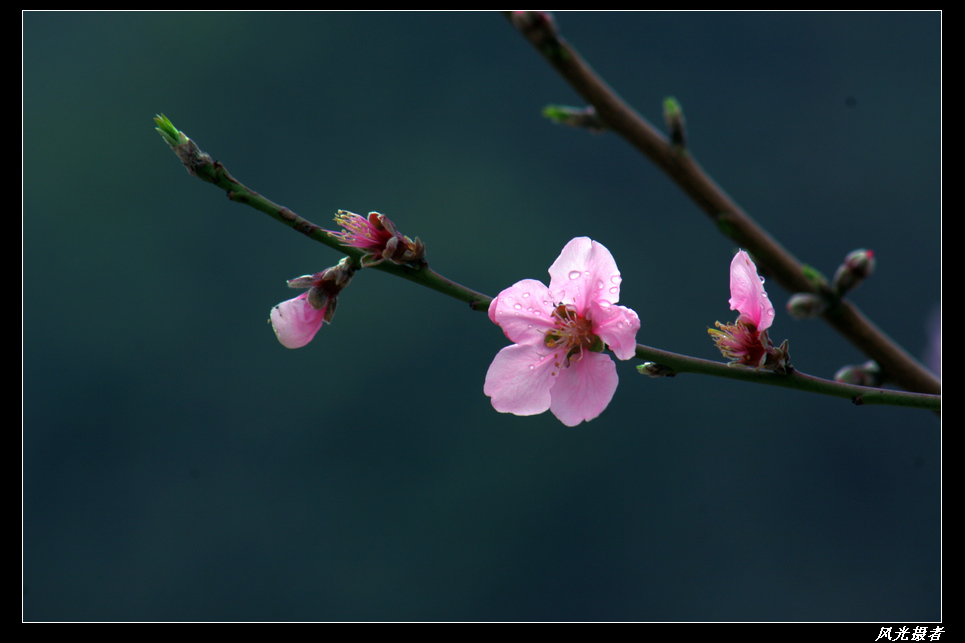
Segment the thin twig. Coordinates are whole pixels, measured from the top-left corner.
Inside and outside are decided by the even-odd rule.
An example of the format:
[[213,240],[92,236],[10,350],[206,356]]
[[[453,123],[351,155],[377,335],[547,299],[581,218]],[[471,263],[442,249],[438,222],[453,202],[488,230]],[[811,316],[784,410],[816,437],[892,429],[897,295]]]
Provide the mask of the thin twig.
[[644,374],[652,373],[661,377],[672,377],[682,373],[701,374],[797,390],[848,399],[858,405],[887,405],[926,409],[941,413],[941,396],[937,395],[860,386],[815,377],[793,369],[785,375],[764,369],[731,366],[718,362],[673,353],[637,344],[636,357],[646,362],[637,369]]

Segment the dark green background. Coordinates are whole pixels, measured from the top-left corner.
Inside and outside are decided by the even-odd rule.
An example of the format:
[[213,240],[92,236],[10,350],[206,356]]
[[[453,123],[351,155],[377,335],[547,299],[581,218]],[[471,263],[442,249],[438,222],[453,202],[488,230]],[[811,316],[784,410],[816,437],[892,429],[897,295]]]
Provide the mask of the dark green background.
[[[294,295],[284,281],[335,264],[340,256],[189,176],[155,131],[152,117],[162,111],[244,183],[317,223],[329,226],[336,209],[386,212],[404,233],[424,240],[434,269],[490,296],[522,278],[541,278],[568,239],[585,234],[609,247],[624,275],[622,303],[639,312],[642,344],[719,360],[706,328],[730,319],[727,271],[733,247],[669,181],[620,139],[552,125],[539,115],[547,103],[579,104],[576,95],[501,15],[493,13],[28,13],[23,14],[23,316],[24,618],[28,620],[817,620],[924,621],[941,619],[941,421],[924,411],[854,406],[847,401],[693,375],[654,381],[619,362],[620,388],[602,417],[573,429],[548,414],[526,418],[496,413],[481,390],[486,368],[507,339],[486,317],[453,300],[377,271],[363,271],[343,294],[334,320],[303,350],[281,348],[267,323],[270,307]],[[659,124],[663,97],[674,94],[684,106],[692,151],[717,181],[797,256],[828,274],[854,247],[874,248],[879,270],[852,298],[882,329],[919,356],[926,352],[928,320],[941,299],[941,13],[558,13],[561,31],[628,102]],[[787,293],[769,283],[778,312],[771,337],[789,340],[794,366],[820,377],[865,358],[820,321],[794,322],[782,309]]]

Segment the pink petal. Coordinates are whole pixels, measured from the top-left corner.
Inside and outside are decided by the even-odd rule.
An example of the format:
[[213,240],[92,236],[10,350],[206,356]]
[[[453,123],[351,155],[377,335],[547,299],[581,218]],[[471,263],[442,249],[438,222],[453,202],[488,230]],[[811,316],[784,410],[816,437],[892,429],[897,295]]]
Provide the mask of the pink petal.
[[590,308],[590,318],[592,322],[594,333],[603,340],[620,360],[626,360],[634,357],[636,348],[636,334],[640,327],[640,320],[636,313],[631,309],[621,306],[611,305],[607,302],[599,302],[593,301]]
[[293,349],[304,346],[310,342],[321,327],[324,321],[325,309],[319,310],[311,306],[307,301],[307,291],[297,297],[281,303],[274,307],[271,312],[270,319],[274,330],[278,339],[283,346]]
[[575,426],[584,421],[592,420],[602,412],[612,399],[618,384],[618,377],[615,364],[606,354],[585,352],[580,360],[572,360],[569,367],[561,371],[552,390],[552,400],[550,408],[556,417],[567,426]]
[[738,310],[740,314],[755,325],[758,331],[766,330],[772,323],[775,315],[774,309],[763,287],[763,279],[759,277],[756,267],[746,252],[741,250],[735,256],[731,263],[730,276],[730,286],[731,296],[729,301],[731,310]]
[[484,386],[484,393],[491,398],[492,404],[497,411],[512,413],[518,415],[532,415],[541,413],[550,408],[551,400],[550,392],[556,381],[555,375],[561,370],[555,365],[557,358],[553,353],[547,354],[538,350],[536,346],[515,344],[501,349],[488,369]]
[[542,344],[546,331],[555,326],[551,316],[555,303],[550,300],[546,286],[539,281],[528,279],[519,282],[501,292],[491,304],[489,310],[490,319],[500,326],[505,334],[511,341],[522,344]]
[[619,299],[621,277],[611,253],[601,244],[586,237],[578,237],[568,242],[549,270],[551,278],[549,289],[551,297],[558,302],[572,303],[580,314],[584,314],[592,301],[605,301],[615,304]]

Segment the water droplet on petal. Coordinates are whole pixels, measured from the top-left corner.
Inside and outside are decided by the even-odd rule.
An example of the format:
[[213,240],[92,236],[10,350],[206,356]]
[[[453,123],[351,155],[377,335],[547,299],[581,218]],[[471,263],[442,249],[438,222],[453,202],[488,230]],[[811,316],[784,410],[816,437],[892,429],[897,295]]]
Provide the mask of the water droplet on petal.
[[611,283],[619,285],[622,281],[621,275],[617,274],[618,275],[612,275],[610,279]]
[[619,288],[615,286],[609,289],[609,292],[612,294],[618,294],[619,292]]
[[568,275],[569,279],[574,280],[580,278],[581,274],[579,271],[573,270],[574,271],[570,271]]
[[522,305],[518,303],[516,303],[513,305],[514,309],[519,310],[522,308]]
[[604,283],[602,280],[598,280],[597,288],[599,289],[603,289],[604,287]]
[[526,292],[525,291],[522,295],[523,298],[528,298],[530,295],[530,293]]

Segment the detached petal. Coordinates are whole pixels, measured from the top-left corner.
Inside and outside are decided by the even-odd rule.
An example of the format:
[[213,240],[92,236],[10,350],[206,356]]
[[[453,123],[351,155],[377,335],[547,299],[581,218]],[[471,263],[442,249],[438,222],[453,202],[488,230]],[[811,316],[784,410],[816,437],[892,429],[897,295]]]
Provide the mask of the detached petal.
[[759,276],[755,265],[746,252],[741,249],[732,260],[730,274],[730,286],[731,296],[729,301],[731,310],[738,310],[742,316],[754,324],[758,331],[766,330],[772,324],[775,314],[774,308],[770,301],[763,287],[763,279]]
[[297,297],[278,304],[271,311],[270,320],[277,337],[282,345],[291,349],[303,347],[310,342],[321,327],[324,321],[326,309],[316,309],[307,302],[308,291]]

